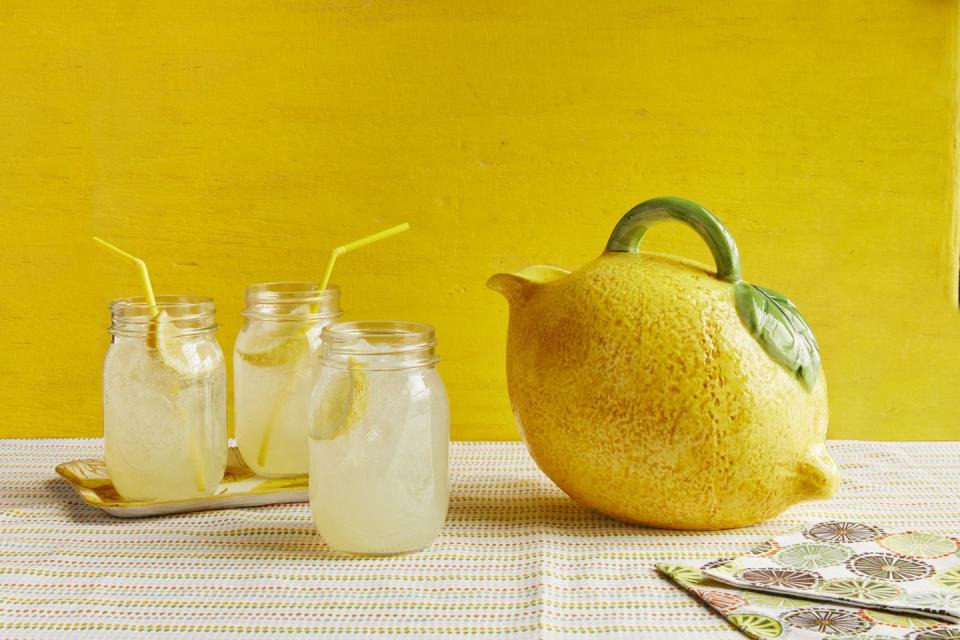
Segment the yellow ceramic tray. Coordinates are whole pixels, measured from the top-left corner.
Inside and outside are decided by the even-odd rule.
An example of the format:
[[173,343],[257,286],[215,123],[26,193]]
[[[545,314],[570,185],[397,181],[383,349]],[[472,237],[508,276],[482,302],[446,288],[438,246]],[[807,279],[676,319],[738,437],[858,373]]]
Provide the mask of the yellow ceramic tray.
[[78,460],[58,464],[55,471],[71,484],[86,504],[103,510],[114,517],[133,518],[188,512],[308,501],[308,477],[265,478],[257,475],[244,464],[236,448],[232,446],[228,452],[225,474],[213,495],[207,497],[172,501],[143,502],[125,501],[116,491],[108,475],[104,461],[97,459]]

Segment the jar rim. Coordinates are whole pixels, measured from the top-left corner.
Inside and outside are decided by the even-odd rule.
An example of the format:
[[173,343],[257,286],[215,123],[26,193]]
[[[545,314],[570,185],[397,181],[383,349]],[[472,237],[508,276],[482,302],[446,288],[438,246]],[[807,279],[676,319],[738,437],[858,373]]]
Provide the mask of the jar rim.
[[156,308],[167,313],[165,318],[155,317],[153,309],[144,296],[133,296],[118,298],[112,301],[109,308],[114,319],[120,318],[125,322],[169,321],[197,319],[215,314],[215,304],[213,298],[205,296],[183,295],[160,295],[155,297]]
[[371,338],[375,339],[392,338],[400,338],[411,344],[436,344],[435,328],[431,324],[409,321],[396,321],[362,320],[336,323],[324,327],[324,334],[329,336],[331,340],[344,342],[354,340]]
[[440,360],[433,350],[437,343],[434,326],[425,323],[405,321],[371,321],[367,320],[336,323],[324,327],[321,340],[322,348],[321,357],[325,362],[334,366],[350,365],[353,359],[359,357],[384,358],[380,363],[376,361],[364,363],[364,368],[377,369],[398,369],[432,365]]
[[320,289],[320,283],[313,281],[270,281],[247,285],[245,291],[248,303],[252,297],[262,302],[285,301],[290,298],[301,302],[304,298],[314,299],[320,301],[339,297],[340,291],[338,286],[330,285],[324,289]]
[[[339,317],[343,314],[339,306],[340,289],[334,284],[322,290],[319,283],[314,281],[274,281],[250,284],[245,288],[245,307],[241,314],[244,318],[278,321],[291,321],[316,320]],[[311,309],[302,308],[306,304],[313,305]]]

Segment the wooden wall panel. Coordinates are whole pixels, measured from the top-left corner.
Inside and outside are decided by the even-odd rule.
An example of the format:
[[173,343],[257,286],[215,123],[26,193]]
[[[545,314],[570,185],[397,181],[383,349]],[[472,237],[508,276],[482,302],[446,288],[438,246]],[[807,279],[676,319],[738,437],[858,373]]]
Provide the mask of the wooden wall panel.
[[[457,438],[515,438],[503,380],[506,304],[483,286],[488,274],[542,261],[575,267],[598,255],[617,217],[639,201],[655,195],[683,195],[706,204],[724,220],[740,243],[746,278],[789,293],[809,318],[821,342],[831,393],[833,438],[959,438],[955,397],[960,365],[955,208],[957,2],[944,0],[676,2],[432,1],[118,1],[93,2],[6,0],[0,6],[0,358],[0,436],[98,435],[101,428],[99,378],[111,298],[137,291],[133,274],[88,241],[95,232],[148,259],[159,291],[210,294],[218,299],[222,343],[229,351],[238,328],[242,289],[249,282],[318,276],[331,246],[406,219],[414,230],[374,250],[344,258],[335,273],[351,317],[410,318],[437,324]],[[706,260],[709,256],[689,231],[656,230],[649,246]]]

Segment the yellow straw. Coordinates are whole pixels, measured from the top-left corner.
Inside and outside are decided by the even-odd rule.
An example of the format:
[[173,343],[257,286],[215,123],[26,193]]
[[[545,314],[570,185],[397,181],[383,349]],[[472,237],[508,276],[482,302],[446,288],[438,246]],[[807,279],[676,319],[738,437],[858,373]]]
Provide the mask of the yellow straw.
[[337,247],[332,250],[321,285],[321,290],[326,289],[336,261],[339,256],[354,250],[368,245],[383,239],[393,236],[410,229],[410,224],[406,222]]
[[156,314],[156,301],[153,290],[147,267],[144,261],[124,251],[112,244],[98,237],[94,236],[92,239],[99,245],[116,254],[134,263],[137,268],[145,294],[145,298],[153,313]]
[[[96,243],[117,255],[132,262],[136,265],[144,289],[145,297],[151,311],[151,315],[154,319],[158,314],[158,309],[147,267],[144,261],[98,237],[91,237]],[[206,484],[201,444],[193,437],[191,444],[194,467],[195,480],[198,490],[202,492],[206,492]],[[151,326],[156,336],[156,331],[153,321]],[[150,333],[148,328],[148,342]]]
[[[321,291],[327,288],[336,260],[339,256],[354,250],[411,229],[409,223],[400,224],[337,247],[332,250],[320,287]],[[275,410],[274,419],[270,421],[264,432],[258,454],[258,463],[262,466],[266,464],[266,460],[275,426],[277,423]],[[291,371],[291,379],[288,385],[285,397],[292,392],[293,377],[297,371],[294,367]],[[316,313],[319,309],[320,303],[316,302],[310,305],[311,313]]]

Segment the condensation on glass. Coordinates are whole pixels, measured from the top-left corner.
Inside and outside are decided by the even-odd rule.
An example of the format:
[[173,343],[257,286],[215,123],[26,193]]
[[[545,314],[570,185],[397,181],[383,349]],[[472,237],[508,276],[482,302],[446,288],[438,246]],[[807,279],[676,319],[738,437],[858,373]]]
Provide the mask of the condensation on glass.
[[435,538],[445,520],[448,502],[449,405],[444,385],[438,373],[435,331],[430,325],[407,322],[351,322],[332,325],[324,328],[320,372],[312,395],[310,439],[310,505],[317,530],[330,546],[341,551],[365,554],[401,553],[423,548]]
[[106,466],[114,487],[124,499],[132,501],[176,500],[212,495],[223,475],[227,450],[226,413],[226,377],[223,353],[215,337],[215,307],[211,298],[186,296],[158,296],[155,307],[149,306],[143,298],[122,298],[111,303],[111,343],[106,354],[103,370],[104,438]]
[[234,355],[234,408],[237,445],[245,462],[259,475],[274,477],[305,475],[308,471],[308,422],[309,398],[314,383],[323,327],[333,322],[342,315],[339,303],[340,291],[334,286],[322,290],[317,282],[272,282],[249,285],[246,290],[246,305],[243,312],[244,324],[235,344]]

